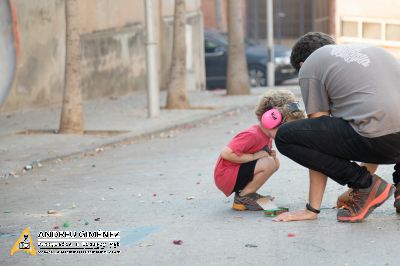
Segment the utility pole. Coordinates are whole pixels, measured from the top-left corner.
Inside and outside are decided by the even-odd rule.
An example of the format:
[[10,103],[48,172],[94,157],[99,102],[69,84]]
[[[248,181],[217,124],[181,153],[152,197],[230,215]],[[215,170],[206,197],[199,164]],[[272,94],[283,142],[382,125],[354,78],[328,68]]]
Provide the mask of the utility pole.
[[156,34],[154,23],[155,19],[154,0],[145,0],[145,9],[146,31],[147,38],[146,41],[146,55],[147,77],[148,106],[148,118],[158,117],[160,112],[159,95],[159,81],[157,59],[157,43],[155,37],[155,32]]
[[275,75],[274,54],[274,50],[273,29],[273,0],[267,0],[267,13],[266,11],[267,17],[267,39],[268,57],[269,55],[267,66],[268,72],[267,76],[268,80],[268,87],[273,87],[275,84]]

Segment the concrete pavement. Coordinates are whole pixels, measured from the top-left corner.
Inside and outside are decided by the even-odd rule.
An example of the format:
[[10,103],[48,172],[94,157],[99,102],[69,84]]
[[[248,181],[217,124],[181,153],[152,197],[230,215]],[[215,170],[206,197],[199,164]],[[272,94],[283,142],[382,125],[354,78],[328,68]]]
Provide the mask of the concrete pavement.
[[[336,222],[336,211],[331,209],[337,196],[346,189],[329,181],[324,199],[322,212],[316,221],[286,223],[277,223],[257,212],[237,212],[230,209],[232,198],[227,198],[217,190],[213,182],[213,168],[219,151],[235,133],[256,121],[251,107],[244,107],[240,110],[232,111],[191,126],[171,130],[152,138],[138,139],[133,143],[128,143],[96,153],[92,156],[73,156],[61,162],[47,162],[40,168],[27,172],[18,178],[0,179],[0,265],[350,265],[397,265],[400,260],[397,246],[400,224],[392,206],[392,199],[377,209],[363,224],[344,224]],[[34,257],[21,252],[9,257],[10,249],[24,228],[29,226],[34,238],[40,230],[52,230],[57,225],[62,230],[120,230],[122,247],[120,255],[38,255]],[[303,208],[307,200],[308,185],[307,170],[278,154],[281,161],[281,169],[261,188],[261,193],[276,196],[276,202],[293,210]],[[379,173],[389,180],[392,166],[387,166],[379,168]],[[182,240],[182,245],[174,245],[172,240]],[[56,214],[47,214],[48,210],[54,210]],[[62,227],[67,221],[68,227]]]

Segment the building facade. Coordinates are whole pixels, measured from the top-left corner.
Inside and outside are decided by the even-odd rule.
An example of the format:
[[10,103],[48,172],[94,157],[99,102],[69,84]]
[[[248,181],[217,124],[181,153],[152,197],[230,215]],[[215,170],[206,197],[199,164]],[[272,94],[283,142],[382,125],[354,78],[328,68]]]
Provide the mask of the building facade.
[[[144,6],[144,1],[120,0],[86,0],[79,2],[81,41],[81,73],[82,81],[81,86],[84,99],[93,99],[102,97],[123,95],[136,90],[146,90],[146,84]],[[16,10],[20,39],[20,55],[17,64],[16,75],[10,92],[1,110],[14,110],[39,106],[46,106],[61,103],[64,84],[65,60],[65,0],[37,0],[33,1],[19,0],[12,0]],[[204,89],[204,78],[203,27],[203,19],[201,10],[200,0],[187,0],[187,55],[188,61],[187,68],[189,89]],[[154,23],[158,30],[160,53],[160,87],[165,87],[171,62],[174,0],[155,0],[157,16]]]
[[339,43],[361,42],[375,44],[381,46],[390,51],[398,58],[400,59],[400,1],[394,0],[369,1],[357,0],[336,0],[335,29],[335,35]]

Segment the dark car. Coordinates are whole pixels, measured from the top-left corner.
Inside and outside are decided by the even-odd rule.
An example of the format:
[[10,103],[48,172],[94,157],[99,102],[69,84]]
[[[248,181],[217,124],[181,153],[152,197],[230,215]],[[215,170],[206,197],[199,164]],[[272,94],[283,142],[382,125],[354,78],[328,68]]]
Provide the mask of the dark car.
[[[207,29],[204,34],[206,77],[207,89],[224,88],[226,87],[226,81],[228,57],[228,40],[226,34]],[[265,86],[267,85],[267,74],[266,67],[268,59],[268,55],[266,46],[262,45],[255,41],[251,40],[246,40],[246,55],[250,80],[252,87]],[[290,56],[291,50],[284,46],[276,45],[274,46],[275,68],[275,83],[279,84],[286,80],[297,77],[297,74],[295,70],[290,64]]]

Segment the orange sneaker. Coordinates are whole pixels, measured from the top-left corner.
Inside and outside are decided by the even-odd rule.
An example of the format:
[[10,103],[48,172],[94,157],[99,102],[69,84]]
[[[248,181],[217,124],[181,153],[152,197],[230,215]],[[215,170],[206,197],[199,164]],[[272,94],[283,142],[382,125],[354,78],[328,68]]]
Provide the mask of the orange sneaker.
[[253,211],[259,211],[264,209],[257,203],[257,200],[263,197],[263,196],[257,193],[250,193],[246,195],[242,196],[239,195],[239,193],[235,193],[234,201],[232,207],[232,209],[240,211],[248,210]]
[[372,175],[372,183],[370,187],[363,189],[353,189],[349,194],[349,200],[345,202],[343,208],[338,210],[337,216],[337,220],[341,222],[350,222],[354,223],[363,221],[374,209],[378,207],[382,204],[394,193],[395,187],[381,178],[376,175]]
[[[350,195],[353,190],[354,189],[350,188],[348,190],[343,193],[338,197],[337,202],[336,208],[341,209],[339,208],[343,208],[346,204],[346,202],[350,199]],[[394,201],[394,207],[396,208],[396,212],[399,213],[400,213],[400,182],[396,187],[396,189],[394,195],[395,200]]]
[[350,198],[350,195],[353,190],[354,189],[350,188],[348,190],[343,193],[338,197],[337,202],[336,208],[338,208],[339,209],[344,207],[346,203]]

